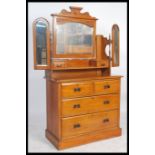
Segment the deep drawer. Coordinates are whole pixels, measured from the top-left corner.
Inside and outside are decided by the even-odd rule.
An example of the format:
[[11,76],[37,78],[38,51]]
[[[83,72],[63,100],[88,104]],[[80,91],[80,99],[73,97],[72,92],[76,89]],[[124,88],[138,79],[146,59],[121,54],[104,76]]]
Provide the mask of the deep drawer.
[[105,112],[101,112],[90,114],[78,116],[65,118],[62,118],[62,137],[64,138],[66,137],[78,135],[84,133],[95,131],[103,129],[111,128],[117,126],[118,120],[118,111],[116,110],[112,110],[114,111]]
[[90,113],[94,112],[103,111],[109,110],[116,109],[119,107],[119,94],[113,94],[109,95],[102,95],[98,96],[88,97],[77,99],[68,99],[63,101],[62,104],[62,117],[65,117],[77,115]]

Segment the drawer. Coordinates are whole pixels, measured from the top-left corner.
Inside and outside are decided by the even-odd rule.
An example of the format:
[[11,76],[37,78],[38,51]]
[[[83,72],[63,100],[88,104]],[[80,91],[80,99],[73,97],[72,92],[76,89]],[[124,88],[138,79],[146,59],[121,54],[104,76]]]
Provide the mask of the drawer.
[[105,80],[103,81],[95,81],[94,84],[95,94],[104,94],[115,93],[119,93],[120,91],[120,80]]
[[106,69],[109,65],[108,61],[104,60],[96,60],[98,61],[94,60],[90,60],[89,64],[90,62],[90,66],[99,66],[97,67],[102,66],[103,68],[106,67]]
[[114,94],[110,95],[103,95],[91,97],[87,97],[79,99],[72,99],[64,100],[62,103],[62,117],[72,116],[77,115],[90,113],[94,112],[103,111],[109,110],[116,109],[119,107],[119,94]]
[[66,62],[67,66],[68,67],[72,67],[70,68],[75,67],[89,67],[89,60],[80,60],[76,59],[78,60],[67,60],[67,64]]
[[93,91],[93,83],[91,82],[80,82],[78,83],[62,83],[62,90],[61,88],[62,92],[62,97],[65,98],[70,98],[83,96],[92,95]]
[[56,61],[52,63],[52,67],[55,68],[65,68],[66,66],[65,62],[63,61]]
[[64,118],[62,120],[62,136],[63,138],[66,137],[78,135],[84,133],[100,130],[109,128],[116,127],[118,123],[118,112],[117,110],[113,110],[113,111],[106,112],[102,112],[90,114],[79,116]]

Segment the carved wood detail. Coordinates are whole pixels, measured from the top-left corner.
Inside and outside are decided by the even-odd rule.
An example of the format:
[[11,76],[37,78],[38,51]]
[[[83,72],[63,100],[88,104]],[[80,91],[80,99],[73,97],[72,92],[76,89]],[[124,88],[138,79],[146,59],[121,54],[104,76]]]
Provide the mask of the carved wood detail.
[[90,16],[91,15],[87,12],[81,13],[80,11],[84,8],[80,7],[76,7],[70,6],[72,7],[69,7],[71,11],[68,11],[64,9],[58,14],[50,14],[53,16],[64,16],[67,17],[65,16],[69,17],[80,18],[88,19],[97,20],[97,18]]

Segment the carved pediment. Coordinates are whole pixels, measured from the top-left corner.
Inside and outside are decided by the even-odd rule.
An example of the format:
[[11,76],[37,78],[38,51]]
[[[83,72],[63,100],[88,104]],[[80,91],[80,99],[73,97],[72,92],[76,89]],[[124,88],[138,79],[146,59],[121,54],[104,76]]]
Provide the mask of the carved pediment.
[[90,16],[91,15],[87,12],[81,13],[81,10],[84,8],[80,7],[76,7],[70,6],[72,7],[69,7],[71,11],[68,11],[64,9],[58,14],[50,14],[53,16],[63,16],[68,17],[81,18],[90,19],[97,20],[97,18]]

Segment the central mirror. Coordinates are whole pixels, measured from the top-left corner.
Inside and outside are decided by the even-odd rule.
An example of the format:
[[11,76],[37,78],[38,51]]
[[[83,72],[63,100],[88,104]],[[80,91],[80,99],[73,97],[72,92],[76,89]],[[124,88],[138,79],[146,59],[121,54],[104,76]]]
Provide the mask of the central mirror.
[[56,43],[56,54],[92,54],[93,52],[93,27],[91,27],[85,24],[74,22],[67,22],[69,23],[57,24],[56,30],[57,34]]

